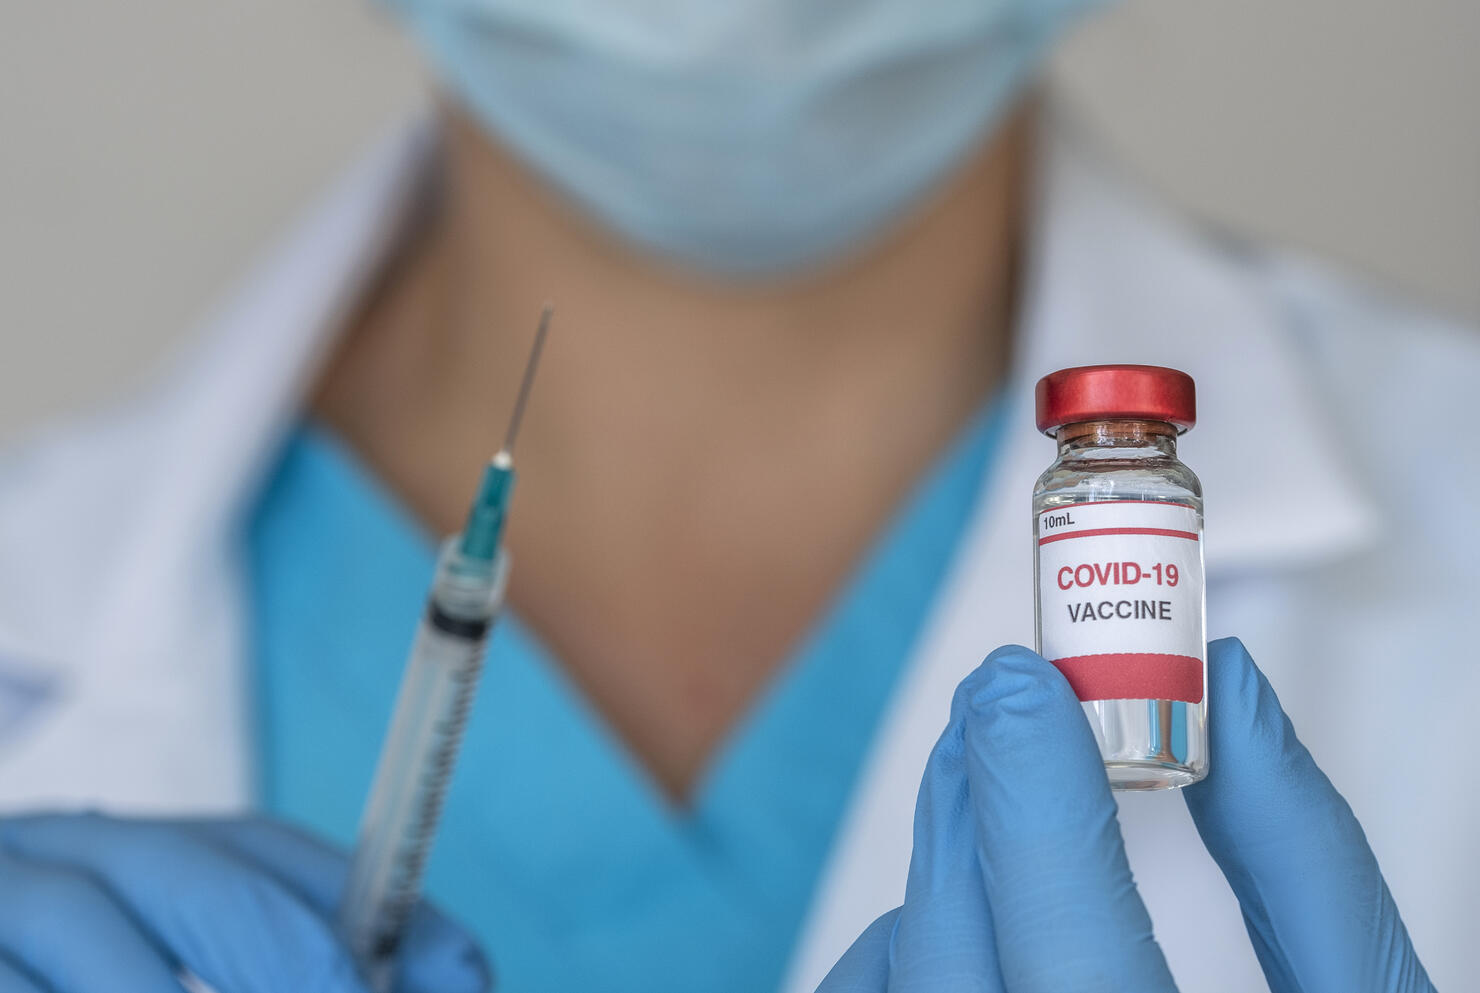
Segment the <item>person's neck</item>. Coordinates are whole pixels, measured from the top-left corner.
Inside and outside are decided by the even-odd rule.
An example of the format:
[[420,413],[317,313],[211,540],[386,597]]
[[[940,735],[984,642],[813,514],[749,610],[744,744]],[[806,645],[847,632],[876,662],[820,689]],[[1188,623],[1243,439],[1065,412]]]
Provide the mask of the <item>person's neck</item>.
[[521,481],[507,537],[516,560],[511,603],[672,797],[687,793],[728,731],[826,603],[915,480],[991,393],[1007,363],[1028,131],[1024,113],[877,247],[828,271],[783,284],[736,286],[697,277],[634,255],[579,217],[459,115],[449,112],[446,124],[446,185],[440,219],[389,273],[345,338],[321,380],[314,409],[432,530],[456,531],[481,465],[501,434],[539,310],[547,299],[556,307],[551,337],[518,447]]

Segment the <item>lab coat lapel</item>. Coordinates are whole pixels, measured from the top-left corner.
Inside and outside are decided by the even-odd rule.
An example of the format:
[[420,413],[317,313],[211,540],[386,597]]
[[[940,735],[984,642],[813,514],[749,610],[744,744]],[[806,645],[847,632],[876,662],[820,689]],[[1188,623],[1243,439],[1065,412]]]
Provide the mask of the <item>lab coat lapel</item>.
[[914,800],[929,751],[945,725],[954,688],[993,648],[1006,643],[1034,644],[1030,499],[1035,479],[1053,458],[1053,446],[1032,423],[1032,388],[1039,377],[1059,367],[1110,362],[1158,364],[1184,369],[1197,379],[1200,424],[1184,441],[1181,453],[1205,483],[1208,522],[1205,544],[1210,586],[1219,575],[1319,559],[1358,546],[1373,535],[1377,517],[1350,469],[1325,443],[1330,439],[1279,304],[1259,283],[1255,260],[1225,252],[1116,181],[1061,119],[1048,132],[1040,152],[1039,192],[1018,351],[1007,399],[1003,451],[985,480],[974,520],[878,732],[799,941],[784,991],[810,992],[865,927],[902,899],[911,849]]
[[44,675],[19,732],[0,745],[0,805],[83,804],[130,810],[229,810],[250,803],[253,782],[239,547],[239,521],[292,422],[327,344],[384,256],[426,157],[427,127],[400,128],[366,157],[304,221],[141,401],[84,427],[38,439],[36,461],[13,460],[38,480],[36,486],[10,485],[5,492],[6,558],[0,565],[0,648],[34,660],[25,671]]

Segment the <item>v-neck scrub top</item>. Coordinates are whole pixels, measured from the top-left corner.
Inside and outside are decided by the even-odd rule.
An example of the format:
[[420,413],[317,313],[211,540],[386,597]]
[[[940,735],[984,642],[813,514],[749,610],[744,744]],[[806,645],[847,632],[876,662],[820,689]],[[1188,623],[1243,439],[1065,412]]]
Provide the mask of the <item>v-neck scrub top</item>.
[[[515,993],[705,991],[751,993],[776,988],[883,709],[951,562],[998,442],[1001,418],[991,406],[979,413],[904,501],[835,598],[720,746],[685,808],[674,807],[517,614],[507,611],[492,636],[485,670],[426,876],[429,896],[477,935],[493,963],[500,990]],[[268,812],[308,826],[342,845],[350,846],[433,569],[437,543],[331,434],[307,423],[291,436],[248,522],[247,541],[262,803]]]

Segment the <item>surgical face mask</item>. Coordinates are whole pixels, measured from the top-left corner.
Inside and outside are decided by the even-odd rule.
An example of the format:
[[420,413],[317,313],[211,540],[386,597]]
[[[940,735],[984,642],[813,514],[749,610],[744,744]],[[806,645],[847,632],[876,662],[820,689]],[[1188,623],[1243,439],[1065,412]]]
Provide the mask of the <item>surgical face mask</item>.
[[990,133],[1064,24],[1101,0],[386,0],[399,10],[445,84],[502,144],[602,223],[643,248],[697,268],[734,276],[769,276],[824,261],[878,231],[927,191]]

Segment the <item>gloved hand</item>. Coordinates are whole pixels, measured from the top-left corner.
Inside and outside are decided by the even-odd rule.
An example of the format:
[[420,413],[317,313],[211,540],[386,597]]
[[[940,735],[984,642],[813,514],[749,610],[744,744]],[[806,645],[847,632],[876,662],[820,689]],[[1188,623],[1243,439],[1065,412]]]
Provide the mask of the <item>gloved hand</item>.
[[[0,820],[0,993],[158,993],[183,989],[176,976],[186,969],[220,993],[365,993],[352,962],[331,927],[348,860],[323,844],[292,829],[263,820],[142,821],[90,815],[47,815]],[[425,904],[412,917],[402,950],[400,993],[482,993],[491,987],[488,971],[473,939]]]
[[[818,993],[862,993],[948,990],[1011,993],[1118,991],[1165,993],[1176,989],[1127,863],[1110,790],[1091,731],[1069,686],[1054,667],[1027,649],[1008,646],[995,652],[957,688],[948,725],[928,761],[916,809],[913,852],[904,903],[868,928],[825,979]],[[1356,817],[1298,740],[1273,691],[1236,638],[1209,645],[1211,775],[1183,792],[1201,837],[1236,893],[1258,958],[1274,993],[1412,993],[1432,990]]]

